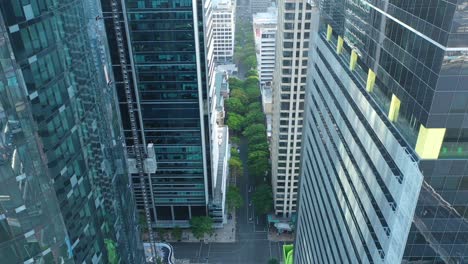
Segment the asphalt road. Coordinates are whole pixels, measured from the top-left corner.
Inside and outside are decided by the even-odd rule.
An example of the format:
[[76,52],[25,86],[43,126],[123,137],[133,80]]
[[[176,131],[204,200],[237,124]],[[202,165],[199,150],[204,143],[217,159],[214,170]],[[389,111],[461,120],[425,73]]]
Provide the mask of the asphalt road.
[[[267,240],[267,228],[265,216],[259,217],[255,215],[253,205],[249,206],[253,192],[253,179],[250,180],[246,166],[244,166],[244,174],[237,182],[244,199],[244,206],[236,211],[236,226],[237,230],[236,237],[237,243],[172,243],[176,259],[190,259],[190,263],[231,264],[266,264],[270,258],[282,259],[282,242],[271,242]],[[240,151],[241,160],[246,164],[247,158],[247,145],[246,141],[243,137],[241,140]],[[252,191],[248,192],[251,185]]]

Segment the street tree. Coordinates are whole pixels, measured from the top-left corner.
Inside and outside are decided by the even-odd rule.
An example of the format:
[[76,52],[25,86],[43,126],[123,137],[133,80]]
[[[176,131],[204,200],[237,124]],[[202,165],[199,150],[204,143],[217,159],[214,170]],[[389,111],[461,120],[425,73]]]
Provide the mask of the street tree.
[[257,65],[257,59],[255,54],[251,54],[253,55],[250,55],[243,60],[243,64],[247,67],[251,69],[256,67]]
[[258,76],[258,71],[253,69],[252,69],[248,71],[247,72],[245,75],[246,78],[251,77],[253,76],[258,78],[259,74]]
[[253,102],[258,100],[259,96],[261,95],[260,90],[258,86],[245,86],[245,90],[244,88],[245,94],[246,94],[249,101],[249,102]]
[[232,97],[226,100],[226,107],[228,112],[232,113],[243,114],[245,113],[247,108],[245,104],[241,102],[242,101],[238,98]]
[[231,147],[230,154],[231,152],[231,157],[235,157],[240,158],[240,155],[238,151],[237,152],[237,148],[233,147]]
[[255,145],[260,144],[267,142],[267,135],[265,134],[260,134],[249,137],[248,139],[249,149],[251,145]]
[[259,85],[259,77],[257,76],[251,76],[247,78],[246,79],[244,82],[244,86],[246,87],[253,86],[258,87]]
[[191,230],[193,234],[197,239],[201,239],[207,234],[211,235],[214,231],[213,230],[213,221],[210,217],[206,216],[196,216],[198,217],[194,217],[190,220]]
[[249,100],[249,99],[247,95],[243,89],[244,88],[235,88],[231,90],[230,94],[230,98],[236,98],[240,100],[243,104],[248,104]]
[[262,112],[262,107],[260,102],[254,102],[250,103],[247,107],[247,111],[250,112]]
[[252,152],[257,151],[261,151],[268,152],[269,150],[269,146],[267,142],[266,141],[262,141],[261,143],[252,144],[251,145],[249,141],[249,151]]
[[228,80],[229,85],[230,89],[233,89],[233,87],[242,87],[243,85],[243,81],[239,79],[234,77],[230,77]]
[[226,200],[228,207],[228,208],[231,212],[243,206],[243,199],[238,188],[234,186],[229,186],[228,190],[226,194]]
[[248,124],[253,124],[264,123],[265,119],[265,115],[260,111],[250,111],[252,112],[248,112],[245,119],[245,123]]
[[181,228],[178,226],[176,226],[176,227],[172,229],[172,233],[171,234],[173,239],[178,240],[176,241],[180,241],[182,238],[182,232],[183,232]]
[[235,136],[231,136],[229,139],[231,144],[234,144],[239,145],[240,143],[240,138]]
[[236,177],[242,175],[243,168],[242,161],[238,158],[240,157],[232,156],[231,157],[228,162],[229,163],[229,167],[231,174],[231,176]]
[[252,201],[255,207],[256,214],[263,215],[271,211],[273,207],[273,197],[272,190],[270,186],[266,184],[263,184],[258,187],[257,188],[253,195]]
[[265,135],[266,133],[266,128],[264,124],[250,124],[250,125],[246,127],[242,133],[248,140],[251,137],[262,134]]
[[227,124],[232,131],[237,132],[241,132],[244,126],[245,122],[245,117],[241,115],[234,113],[229,113],[228,116]]
[[265,151],[254,151],[248,154],[248,170],[250,175],[254,177],[256,182],[259,183],[263,181],[266,174],[268,173],[269,169],[269,153]]

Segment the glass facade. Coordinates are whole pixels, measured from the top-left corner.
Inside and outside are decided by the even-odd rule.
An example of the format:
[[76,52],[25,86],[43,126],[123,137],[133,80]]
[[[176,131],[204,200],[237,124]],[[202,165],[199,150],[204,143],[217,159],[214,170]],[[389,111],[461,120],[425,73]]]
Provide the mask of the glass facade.
[[8,0],[0,3],[0,219],[0,254],[2,263],[109,263],[112,258],[123,263],[144,263],[143,256],[135,223],[134,206],[122,147],[120,123],[113,86],[107,86],[106,75],[109,68],[102,24],[95,20],[100,8],[95,1],[76,0],[64,1],[48,1]]
[[[158,226],[165,227],[176,226],[186,226],[191,216],[206,215],[207,211],[206,204],[211,195],[210,172],[208,165],[210,161],[208,118],[206,106],[207,99],[204,34],[202,1],[183,0],[177,1],[156,1],[126,0],[124,8],[125,19],[121,26],[128,31],[126,43],[130,54],[125,54],[131,62],[132,78],[131,84],[137,98],[135,107],[138,111],[138,129],[143,139],[143,144],[154,143],[158,167],[156,173],[151,175],[147,185],[152,202],[152,216]],[[128,147],[133,145],[130,122],[122,79],[118,50],[113,50],[112,56],[122,118]],[[142,195],[139,185],[141,179],[137,176],[133,176],[133,183],[139,209],[143,209]],[[116,46],[112,23],[109,19],[106,26],[111,46]],[[104,11],[112,10],[109,1],[102,1]]]
[[[297,263],[355,263],[359,262],[380,263],[463,263],[467,261],[468,247],[467,203],[468,159],[466,155],[468,106],[467,68],[468,36],[465,29],[468,13],[468,0],[405,1],[391,0],[384,1],[370,0],[360,1],[322,0],[317,2],[320,12],[318,32],[314,32],[314,49],[311,53],[306,103],[306,116],[303,149],[296,258]],[[322,239],[329,241],[322,245],[315,244]],[[326,226],[316,227],[321,222]],[[314,222],[313,227],[305,226]]]

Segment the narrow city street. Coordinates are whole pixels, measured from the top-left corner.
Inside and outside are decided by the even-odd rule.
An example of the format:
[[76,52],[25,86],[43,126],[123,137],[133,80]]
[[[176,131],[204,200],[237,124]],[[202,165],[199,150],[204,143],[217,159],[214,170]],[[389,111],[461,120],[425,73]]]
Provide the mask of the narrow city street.
[[[240,151],[240,157],[244,167],[243,175],[237,179],[236,183],[239,188],[244,200],[244,206],[236,211],[236,243],[172,243],[176,259],[184,259],[189,260],[191,264],[196,263],[227,264],[266,264],[270,258],[275,258],[282,261],[282,242],[270,242],[267,238],[267,223],[265,216],[259,217],[255,214],[253,205],[251,202],[254,191],[254,180],[249,177],[247,162],[248,151],[247,140],[241,136],[241,142],[239,147]],[[251,20],[249,0],[237,0],[236,20]],[[244,79],[245,74],[248,70],[240,63],[237,78]]]
[[[253,179],[249,179],[246,162],[247,162],[247,144],[245,138],[241,138],[240,151],[240,155],[244,165],[244,171],[243,176],[238,179],[237,183],[244,199],[244,206],[236,211],[237,232],[235,243],[172,243],[176,259],[189,259],[191,264],[196,263],[227,264],[266,264],[270,258],[282,259],[282,242],[271,242],[267,240],[267,227],[265,217],[258,217],[254,214],[253,205],[249,206],[254,189]],[[250,193],[248,188],[252,188]]]

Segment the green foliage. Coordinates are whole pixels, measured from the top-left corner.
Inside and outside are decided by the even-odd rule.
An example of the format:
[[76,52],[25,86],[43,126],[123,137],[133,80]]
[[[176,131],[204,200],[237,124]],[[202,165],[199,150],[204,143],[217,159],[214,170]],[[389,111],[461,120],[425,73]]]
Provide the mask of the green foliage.
[[230,89],[233,89],[233,87],[242,87],[243,85],[243,81],[239,79],[234,77],[230,77],[228,80],[229,85]]
[[258,76],[251,76],[247,78],[244,82],[244,86],[246,87],[250,87],[250,86],[259,88],[259,80]]
[[[267,142],[267,135],[265,134],[258,134],[260,135],[255,135],[248,138],[249,147],[250,145],[254,145],[261,144]],[[249,148],[250,150],[250,147]]]
[[247,111],[250,112],[262,112],[262,107],[260,102],[254,102],[250,104],[247,107]]
[[268,264],[279,264],[280,262],[275,258],[271,258],[268,262]]
[[247,108],[246,107],[244,103],[243,104],[239,98],[232,97],[226,100],[226,106],[228,111],[232,113],[243,114],[244,114]]
[[182,239],[182,232],[183,232],[181,228],[178,226],[177,226],[173,228],[171,232],[172,232],[172,238],[178,241]]
[[253,124],[264,123],[265,121],[265,117],[263,113],[264,112],[256,111],[252,111],[248,112],[245,119],[245,123],[248,124]]
[[265,175],[269,170],[269,152],[260,150],[255,151],[251,152],[248,155],[248,166],[249,174],[252,175],[255,179],[257,183],[262,182],[265,176]]
[[249,100],[249,99],[247,95],[244,90],[240,88],[236,88],[236,89],[231,90],[230,94],[230,98],[236,98],[240,100],[243,104],[247,104]]
[[255,54],[251,55],[250,55],[246,57],[243,61],[243,62],[245,66],[251,68],[249,69],[256,68],[257,64],[257,59]]
[[232,155],[228,162],[229,164],[229,165],[231,176],[236,177],[242,175],[243,167],[242,162],[239,157],[233,156]]
[[235,136],[231,136],[230,139],[231,144],[235,144],[239,145],[240,143],[240,138]]
[[269,152],[269,147],[268,143],[262,140],[261,142],[256,144],[250,145],[249,146],[249,151],[251,152],[260,151]]
[[194,217],[190,220],[191,230],[193,234],[197,239],[201,239],[207,234],[211,235],[214,231],[212,225],[213,225],[213,221],[210,217],[206,216],[200,216],[198,217]]
[[238,188],[234,186],[229,186],[228,190],[226,194],[226,199],[227,205],[230,211],[232,211],[243,206],[243,199]]
[[258,72],[257,70],[251,69],[253,70],[249,70],[245,75],[246,78],[251,77],[257,77],[257,78],[259,77]]
[[247,127],[245,129],[242,134],[249,140],[251,137],[263,134],[264,136],[266,133],[266,128],[264,124],[263,123],[261,124],[251,124]]
[[271,187],[265,184],[263,184],[258,187],[253,195],[252,201],[255,207],[255,212],[256,210],[257,214],[262,215],[267,213],[271,211],[273,207],[273,196]]
[[167,235],[169,231],[169,230],[162,228],[157,228],[156,231],[159,237],[159,239],[164,241],[165,240]]
[[260,90],[258,86],[250,86],[245,88],[245,92],[248,98],[249,102],[253,102],[258,100],[258,99],[261,94]]
[[231,157],[235,157],[240,158],[240,156],[237,150],[237,148],[233,147],[231,147],[231,149],[230,154],[231,152]]
[[228,116],[227,124],[232,131],[238,132],[242,131],[243,128],[245,123],[245,117],[241,115],[234,113],[229,113]]

